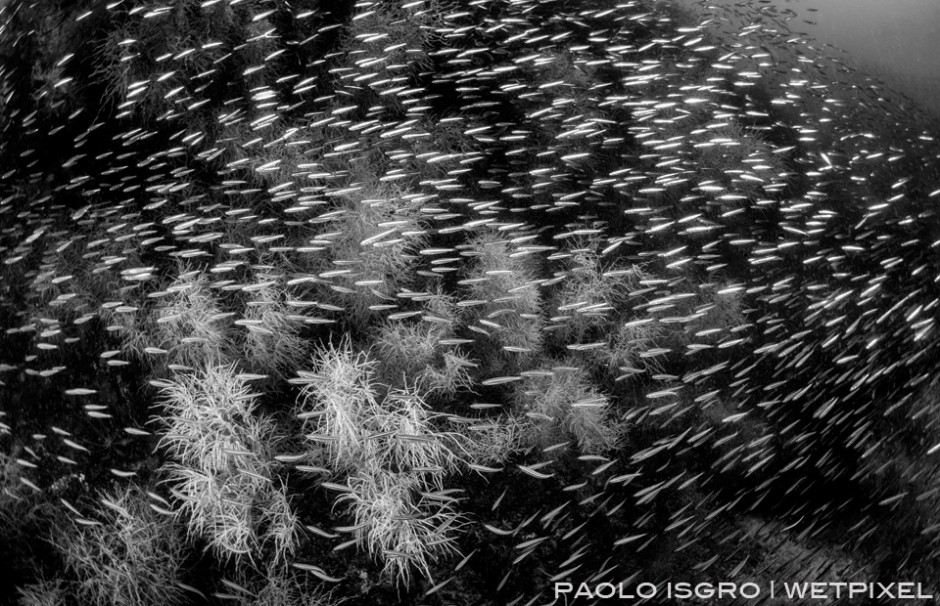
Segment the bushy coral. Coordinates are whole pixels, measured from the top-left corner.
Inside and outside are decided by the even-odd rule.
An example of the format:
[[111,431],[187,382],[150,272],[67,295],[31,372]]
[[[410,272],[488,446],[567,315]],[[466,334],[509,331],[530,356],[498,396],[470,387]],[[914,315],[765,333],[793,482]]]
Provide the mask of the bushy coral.
[[174,381],[156,382],[161,389],[169,427],[159,443],[176,462],[167,466],[169,484],[180,505],[177,513],[186,520],[191,536],[205,538],[217,553],[224,557],[252,558],[269,543],[276,561],[292,551],[296,538],[297,519],[292,511],[283,488],[274,485],[273,452],[279,439],[273,420],[256,413],[257,398],[244,377],[236,374],[234,366],[212,366],[201,372],[178,375]]
[[465,437],[462,443],[463,448],[468,454],[468,458],[478,466],[487,466],[504,463],[512,457],[524,451],[528,446],[525,441],[526,433],[526,423],[510,415],[501,415],[473,425],[469,425],[463,433]]
[[167,430],[161,440],[161,445],[173,458],[182,464],[214,474],[228,473],[236,469],[246,469],[255,473],[263,473],[276,434],[273,424],[269,419],[256,415],[257,397],[245,379],[236,373],[234,366],[212,366],[198,373],[182,373],[170,381],[158,381],[168,421]]
[[356,469],[374,453],[375,443],[363,436],[365,425],[378,408],[379,391],[375,382],[374,363],[362,352],[354,352],[351,341],[347,338],[338,345],[332,343],[317,350],[313,360],[314,372],[302,372],[299,381],[304,385],[298,415],[303,418],[303,427],[309,439],[326,442],[333,464],[339,469]]
[[420,215],[421,195],[407,192],[399,187],[369,179],[365,181],[352,181],[342,197],[342,206],[319,222],[325,224],[313,241],[328,251],[328,255],[311,258],[311,267],[325,283],[321,291],[326,302],[343,312],[343,319],[356,327],[364,327],[376,311],[396,300],[394,296],[410,283],[409,269],[416,263],[425,232]]
[[466,276],[460,283],[467,289],[469,298],[475,304],[472,309],[476,322],[472,329],[487,336],[501,346],[507,352],[529,356],[539,351],[543,342],[544,319],[541,314],[542,308],[542,299],[540,291],[540,268],[534,258],[523,250],[517,250],[517,245],[510,239],[497,232],[485,231],[474,238],[464,246],[461,254],[469,257]]
[[243,317],[236,322],[245,328],[243,351],[243,358],[250,369],[282,378],[291,374],[308,352],[306,343],[301,334],[304,318],[291,310],[284,301],[285,294],[276,279],[266,280],[262,281],[250,291],[251,300],[247,302]]
[[172,363],[190,368],[201,368],[209,365],[222,363],[230,359],[230,344],[227,326],[230,315],[223,311],[219,302],[212,292],[205,275],[194,270],[182,273],[166,290],[166,296],[156,308],[154,314],[154,346],[166,350]]
[[592,362],[615,373],[618,378],[629,378],[643,373],[654,374],[661,373],[664,369],[663,354],[669,350],[661,346],[665,340],[666,331],[663,326],[653,318],[642,318],[620,324],[617,329],[609,334],[606,340],[606,347],[590,350],[587,355]]
[[382,362],[383,375],[390,384],[401,385],[409,381],[419,382],[431,394],[451,396],[461,389],[469,389],[471,384],[470,369],[477,366],[458,347],[444,345],[442,341],[453,336],[452,326],[445,322],[422,321],[417,323],[399,322],[385,322],[380,328],[375,343],[377,356]]
[[430,566],[434,560],[443,556],[456,553],[456,533],[462,525],[461,517],[454,511],[450,499],[433,497],[426,492],[420,472],[395,472],[383,469],[370,469],[349,478],[350,491],[342,494],[337,501],[349,507],[355,521],[355,536],[358,543],[384,562],[383,573],[406,585],[410,582],[415,568],[427,578],[431,577]]
[[185,545],[176,527],[151,509],[142,492],[135,489],[127,489],[114,494],[103,495],[101,500],[104,505],[91,525],[80,525],[72,519],[64,531],[55,533],[49,538],[62,554],[68,571],[76,578],[78,595],[87,603],[97,606],[168,605],[180,603],[184,592],[178,583],[181,579]]
[[440,431],[433,424],[433,417],[417,386],[412,385],[402,389],[392,390],[384,399],[368,426],[378,438],[378,448],[374,458],[367,462],[367,466],[383,467],[407,472],[416,471],[421,472],[426,483],[437,486],[441,486],[441,475],[456,471],[461,460],[458,442],[452,434]]
[[621,422],[611,413],[609,399],[592,387],[585,372],[575,368],[556,368],[543,374],[530,376],[518,390],[518,402],[532,419],[534,432],[531,440],[544,447],[552,445],[552,441],[574,440],[582,453],[599,454],[615,447],[622,433]]
[[18,602],[19,606],[63,606],[67,605],[68,587],[65,582],[59,578],[53,579],[44,579],[31,584],[19,587],[18,590],[19,595]]
[[648,274],[638,266],[616,267],[607,267],[597,249],[600,242],[584,242],[585,246],[572,249],[567,260],[568,270],[559,274],[563,281],[552,299],[551,322],[558,327],[555,331],[557,337],[576,342],[588,338],[593,338],[608,331],[610,326],[628,311],[631,293],[640,290],[640,281],[648,278]]
[[332,598],[332,592],[321,585],[314,585],[304,579],[287,573],[283,570],[272,570],[266,575],[264,585],[249,599],[245,599],[246,606],[331,606],[342,603]]
[[454,550],[451,533],[458,519],[448,502],[435,502],[428,493],[442,491],[444,477],[458,469],[467,457],[464,439],[456,433],[441,431],[436,425],[419,384],[407,384],[402,388],[384,389],[376,382],[375,365],[363,352],[355,353],[350,339],[344,339],[338,346],[331,344],[320,348],[315,358],[315,371],[301,375],[300,382],[305,383],[299,413],[311,431],[307,437],[316,443],[325,441],[334,470],[346,474],[349,491],[342,494],[337,502],[347,502],[356,519],[357,543],[385,562],[384,569],[392,578],[408,584],[414,567],[429,577],[429,558],[435,553],[449,553]]

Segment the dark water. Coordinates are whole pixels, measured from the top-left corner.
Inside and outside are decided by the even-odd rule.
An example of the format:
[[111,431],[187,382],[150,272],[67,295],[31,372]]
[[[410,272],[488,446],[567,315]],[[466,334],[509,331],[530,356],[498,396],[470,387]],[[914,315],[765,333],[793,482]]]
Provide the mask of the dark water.
[[845,51],[847,62],[879,79],[892,88],[907,95],[932,114],[940,118],[940,0],[771,0],[754,5],[772,6],[787,13],[789,29],[797,33],[804,33],[822,43],[827,43]]
[[795,0],[785,3],[800,14],[793,22],[794,29],[806,32],[819,40],[828,42],[847,51],[857,66],[873,74],[911,97],[933,113],[940,116],[940,2],[935,0]]

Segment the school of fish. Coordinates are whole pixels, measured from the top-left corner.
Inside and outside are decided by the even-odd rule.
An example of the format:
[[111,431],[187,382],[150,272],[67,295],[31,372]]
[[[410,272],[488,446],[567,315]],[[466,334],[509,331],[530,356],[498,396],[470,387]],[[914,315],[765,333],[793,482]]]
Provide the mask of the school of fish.
[[[925,111],[854,68],[844,54],[799,32],[795,13],[758,0],[696,2],[681,10],[650,0],[389,0],[340,3],[225,0],[83,2],[43,13],[34,1],[0,1],[0,376],[0,441],[18,471],[5,492],[17,500],[52,495],[79,520],[92,515],[53,488],[79,476],[99,487],[159,478],[153,381],[190,371],[203,350],[228,333],[246,348],[283,347],[275,364],[243,357],[238,370],[262,391],[295,398],[313,346],[347,336],[364,345],[400,324],[435,335],[434,358],[465,382],[433,405],[443,430],[494,436],[509,426],[539,438],[504,460],[482,458],[442,484],[468,522],[458,537],[459,554],[439,561],[411,599],[452,604],[475,592],[496,604],[553,604],[553,583],[715,580],[820,579],[875,581],[903,577],[936,585],[940,540],[940,338],[936,327],[940,290],[940,149]],[[316,561],[303,554],[328,552],[344,540],[348,517],[306,519],[312,551],[299,550],[294,566],[329,586],[354,583],[340,564],[347,550]],[[172,332],[185,309],[179,293],[206,302],[205,333]],[[243,599],[240,585],[224,580],[188,593]],[[286,477],[311,470],[287,451],[278,453]],[[172,498],[156,490],[151,507],[172,516]],[[282,335],[296,335],[308,342],[286,349]],[[312,475],[343,490],[344,477]],[[766,551],[788,543],[790,558]]]

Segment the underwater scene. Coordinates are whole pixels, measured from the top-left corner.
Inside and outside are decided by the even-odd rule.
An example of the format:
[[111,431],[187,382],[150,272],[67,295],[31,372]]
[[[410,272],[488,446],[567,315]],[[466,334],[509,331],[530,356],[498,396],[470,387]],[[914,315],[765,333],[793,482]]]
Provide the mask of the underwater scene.
[[[286,606],[680,604],[932,604],[940,592],[940,104],[930,107],[930,82],[911,89],[810,30],[833,12],[767,0],[0,0],[0,606]],[[929,69],[929,57],[910,56],[911,69]]]

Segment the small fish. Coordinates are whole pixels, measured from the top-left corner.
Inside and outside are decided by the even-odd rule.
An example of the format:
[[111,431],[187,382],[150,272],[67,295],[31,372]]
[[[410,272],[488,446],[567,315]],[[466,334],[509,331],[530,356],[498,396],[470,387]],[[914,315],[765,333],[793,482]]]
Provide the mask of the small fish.
[[537,479],[548,479],[554,476],[554,473],[550,474],[545,474],[538,471],[537,472],[537,468],[549,464],[549,462],[545,462],[534,466],[517,465],[517,468],[529,475]]
[[326,582],[335,583],[342,581],[342,578],[333,577],[329,575],[320,567],[308,564],[296,562],[292,562],[290,565],[298,569],[306,571],[311,573],[318,578]]

